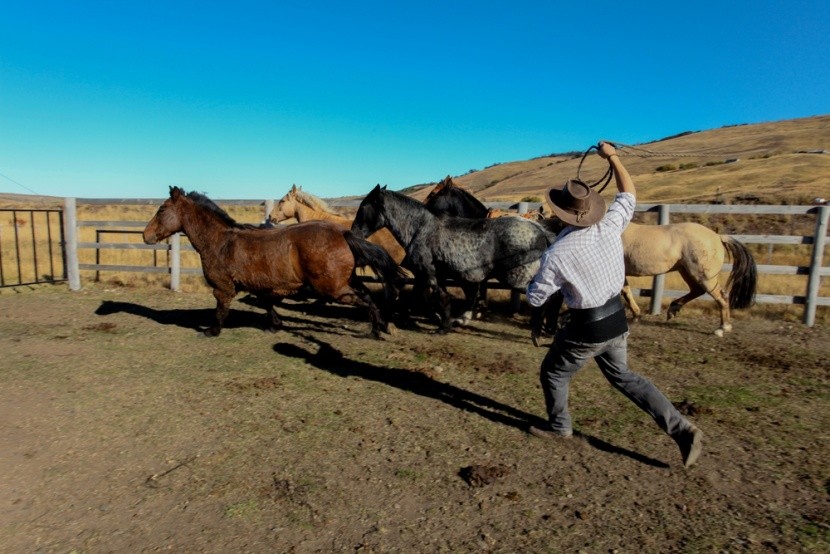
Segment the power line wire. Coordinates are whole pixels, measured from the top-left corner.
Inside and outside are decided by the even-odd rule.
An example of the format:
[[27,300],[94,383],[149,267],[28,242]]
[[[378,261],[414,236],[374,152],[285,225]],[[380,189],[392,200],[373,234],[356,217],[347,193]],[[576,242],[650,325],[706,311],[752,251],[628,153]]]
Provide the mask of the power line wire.
[[32,189],[13,179],[2,173],[0,173],[0,176],[17,185],[29,192],[36,195],[40,195],[40,194]]

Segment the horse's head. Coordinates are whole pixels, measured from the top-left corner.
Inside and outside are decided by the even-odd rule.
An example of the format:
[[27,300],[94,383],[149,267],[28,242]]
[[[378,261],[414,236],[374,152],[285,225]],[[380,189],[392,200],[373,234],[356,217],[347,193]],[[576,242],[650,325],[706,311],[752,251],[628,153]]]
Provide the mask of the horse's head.
[[296,219],[297,211],[297,200],[298,192],[302,189],[293,184],[291,190],[284,196],[280,200],[275,207],[273,212],[275,221],[280,222],[293,218]]
[[182,230],[182,224],[179,206],[186,201],[186,195],[182,189],[178,187],[170,187],[170,197],[160,207],[145,228],[143,232],[143,239],[146,244],[155,244]]
[[363,199],[358,209],[351,228],[355,232],[365,237],[372,234],[379,229],[387,225],[387,222],[384,207],[384,195],[386,187],[381,188],[379,184]]
[[448,176],[434,188],[424,201],[424,205],[433,213],[437,215],[446,215],[457,217],[480,219],[487,217],[488,208],[468,191],[461,187],[454,184],[452,179]]
[[442,181],[437,184],[424,200],[423,203],[427,205],[443,192],[443,191],[447,189],[455,186],[450,176],[446,176]]

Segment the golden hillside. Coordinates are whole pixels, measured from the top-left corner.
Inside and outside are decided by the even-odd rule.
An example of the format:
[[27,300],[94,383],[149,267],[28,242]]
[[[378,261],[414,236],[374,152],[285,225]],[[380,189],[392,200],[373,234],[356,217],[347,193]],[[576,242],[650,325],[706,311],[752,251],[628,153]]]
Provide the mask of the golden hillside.
[[[774,204],[811,204],[816,197],[830,198],[830,114],[812,117],[768,123],[732,126],[686,134],[622,149],[621,156],[637,187],[639,201],[669,203],[706,203],[718,200],[728,203],[759,202]],[[455,182],[485,201],[516,201],[530,197],[541,200],[546,189],[576,176],[581,154],[542,157],[501,164],[453,178]],[[604,174],[608,164],[592,153],[585,161],[581,173],[582,180],[594,182]],[[423,200],[432,187],[426,185],[406,190],[411,196]],[[611,196],[614,190],[613,181],[603,194]]]

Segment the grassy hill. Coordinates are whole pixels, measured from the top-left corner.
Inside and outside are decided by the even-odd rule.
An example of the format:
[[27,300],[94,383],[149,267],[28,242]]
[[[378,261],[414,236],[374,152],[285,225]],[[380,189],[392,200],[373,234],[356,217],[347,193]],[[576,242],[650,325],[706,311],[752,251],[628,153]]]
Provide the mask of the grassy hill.
[[[816,197],[830,198],[830,114],[812,117],[768,123],[730,126],[706,131],[690,132],[621,150],[621,155],[638,188],[638,200],[645,202],[682,203],[706,203],[716,201],[728,203],[811,204]],[[526,198],[542,199],[546,189],[576,176],[581,154],[567,153],[499,164],[454,178],[455,183],[462,186],[484,201],[517,201]],[[603,175],[608,165],[592,153],[585,161],[581,173],[583,180],[594,182]],[[413,197],[423,200],[431,189],[431,184],[405,190]],[[613,182],[604,194],[610,196],[614,191]]]
[[[716,201],[727,203],[811,204],[816,197],[830,198],[830,114],[812,117],[766,123],[729,126],[713,130],[689,132],[622,149],[620,153],[638,188],[638,200],[642,202],[685,203],[706,203]],[[564,153],[498,164],[460,176],[454,176],[454,181],[485,201],[518,201],[524,199],[542,200],[547,189],[576,176],[581,153]],[[61,198],[0,193],[0,207],[24,206],[31,207],[61,206]],[[584,181],[595,181],[605,172],[607,165],[593,153],[585,161],[581,174]],[[402,191],[420,200],[424,199],[435,183],[412,186]],[[613,182],[603,194],[610,197],[614,192]],[[445,176],[436,174],[436,182]]]

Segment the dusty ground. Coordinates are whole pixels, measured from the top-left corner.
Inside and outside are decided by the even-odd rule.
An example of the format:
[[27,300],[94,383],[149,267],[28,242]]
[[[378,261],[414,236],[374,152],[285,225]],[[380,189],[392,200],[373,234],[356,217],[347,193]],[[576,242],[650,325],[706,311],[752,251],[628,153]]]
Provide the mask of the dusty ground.
[[566,552],[828,551],[829,445],[830,328],[759,317],[740,317],[731,336],[716,338],[714,316],[685,314],[669,323],[651,316],[631,330],[631,365],[649,377],[707,433],[700,465],[684,471],[674,444],[643,414],[605,383],[594,365],[580,372],[573,385],[570,400],[579,438],[552,445],[524,432],[543,412],[536,372],[545,350],[531,347],[526,319],[494,315],[450,336],[435,335],[427,322],[420,331],[399,331],[382,343],[364,337],[370,326],[359,310],[328,306],[305,314],[298,303],[283,311],[289,328],[275,335],[261,331],[265,319],[257,309],[236,301],[227,329],[215,340],[199,336],[193,329],[209,319],[213,302],[209,294],[175,294],[167,291],[93,288],[70,294],[63,286],[0,295],[0,549],[4,552],[129,552],[161,550],[223,552],[435,551]]

